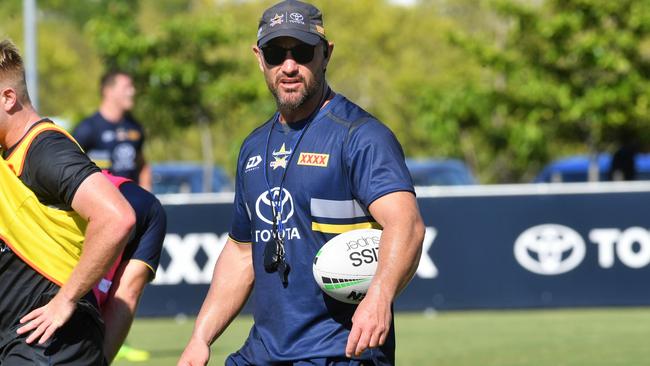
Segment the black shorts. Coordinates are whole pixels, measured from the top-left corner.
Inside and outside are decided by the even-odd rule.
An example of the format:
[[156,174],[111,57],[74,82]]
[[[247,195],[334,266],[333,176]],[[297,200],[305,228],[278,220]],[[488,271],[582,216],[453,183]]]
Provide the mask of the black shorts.
[[41,346],[35,341],[30,345],[25,342],[28,334],[18,336],[15,332],[18,326],[11,330],[11,334],[5,334],[3,344],[0,350],[0,365],[23,366],[107,366],[103,351],[104,328],[98,312],[89,305],[84,306],[80,304],[68,322],[62,327],[56,331],[52,338]]

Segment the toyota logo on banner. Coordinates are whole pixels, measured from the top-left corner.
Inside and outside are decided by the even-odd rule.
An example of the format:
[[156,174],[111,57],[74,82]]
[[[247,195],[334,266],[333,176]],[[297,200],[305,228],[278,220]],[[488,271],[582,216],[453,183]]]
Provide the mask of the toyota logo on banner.
[[[273,212],[271,206],[271,202],[268,191],[264,191],[257,199],[255,207],[257,216],[264,222],[272,225]],[[293,215],[294,211],[293,199],[289,191],[283,188],[282,200],[281,204],[282,216],[283,218],[282,223],[286,223]],[[271,190],[272,198],[277,199],[279,192],[279,188],[276,187]]]
[[585,243],[581,236],[574,230],[565,226],[554,224],[545,224],[529,228],[523,232],[517,239],[514,246],[514,256],[521,266],[534,273],[542,275],[559,275],[570,271],[577,267],[585,257],[586,249]]

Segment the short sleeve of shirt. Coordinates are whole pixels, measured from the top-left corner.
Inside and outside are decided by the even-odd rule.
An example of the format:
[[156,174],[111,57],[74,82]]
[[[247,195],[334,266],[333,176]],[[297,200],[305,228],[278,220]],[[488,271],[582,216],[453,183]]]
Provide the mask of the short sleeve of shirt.
[[128,243],[123,256],[123,260],[135,259],[145,263],[151,270],[154,275],[158,266],[166,231],[166,213],[157,198],[133,182],[128,182],[120,185],[120,190],[134,210],[136,215],[136,225],[135,236]]
[[370,120],[352,128],[347,145],[346,164],[353,193],[366,207],[379,198],[387,194],[399,191],[405,191],[414,192],[413,183],[405,163],[403,150],[393,133],[383,124],[375,120]]
[[[139,155],[142,151],[142,149],[146,138],[143,127],[135,118],[132,114],[127,112],[123,117],[123,121],[118,125],[129,130],[133,130],[137,131],[137,138],[133,138],[131,141]],[[99,132],[95,131],[95,135]]]
[[241,162],[238,162],[238,168],[236,176],[235,193],[233,212],[233,216],[230,233],[229,234],[230,238],[235,241],[241,243],[248,243],[252,242],[251,229],[251,221],[248,209],[245,201],[243,180],[241,176]]
[[84,120],[75,128],[72,134],[75,139],[84,150],[88,150],[93,148],[93,141],[95,136],[97,132],[93,130],[92,124],[90,120]]
[[42,203],[55,206],[63,206],[66,210],[70,207],[77,189],[86,178],[92,174],[100,172],[99,168],[86,156],[76,143],[60,132],[52,131],[45,131],[38,135],[32,143],[28,151],[24,170],[21,177],[25,183],[36,195]]
[[140,151],[141,151],[144,145],[146,138],[143,127],[139,124],[136,123],[137,128],[140,134],[140,138],[138,142],[137,150]]

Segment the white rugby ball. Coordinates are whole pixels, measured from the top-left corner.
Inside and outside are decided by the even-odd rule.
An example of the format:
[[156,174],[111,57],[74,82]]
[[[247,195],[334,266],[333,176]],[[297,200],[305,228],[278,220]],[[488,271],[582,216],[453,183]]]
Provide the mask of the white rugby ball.
[[382,231],[375,229],[358,229],[339,234],[323,245],[316,255],[313,262],[313,276],[320,287],[326,294],[339,301],[352,304],[359,304],[365,296],[371,281],[376,271],[379,254],[379,244]]

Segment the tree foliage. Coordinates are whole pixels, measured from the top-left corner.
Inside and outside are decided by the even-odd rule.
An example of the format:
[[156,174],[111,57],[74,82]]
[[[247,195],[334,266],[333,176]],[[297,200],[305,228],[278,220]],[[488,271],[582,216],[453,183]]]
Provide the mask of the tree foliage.
[[[91,112],[99,101],[98,80],[102,67],[91,42],[80,30],[79,23],[71,20],[72,16],[93,3],[89,1],[71,1],[70,7],[64,7],[61,0],[39,0],[38,27],[38,59],[37,63],[40,86],[39,90],[40,112],[46,116],[56,117],[61,122],[70,123]],[[22,1],[17,1],[0,2],[0,17],[3,21],[0,25],[0,35],[4,38],[10,38],[22,49],[23,41]]]
[[[215,151],[215,161],[233,167],[240,142],[255,127],[271,116],[275,107],[251,51],[260,14],[272,2],[185,2],[185,7],[166,14],[150,1],[122,1],[108,1],[100,16],[93,19],[86,27],[94,40],[105,65],[112,65],[129,70],[138,76],[139,95],[136,113],[148,126],[154,136],[149,146],[153,156],[172,156],[183,159],[199,159],[201,131],[195,128],[196,121],[203,119],[210,121]],[[463,54],[449,45],[445,36],[453,27],[453,23],[440,15],[438,6],[426,5],[421,8],[398,7],[373,0],[343,1],[343,0],[315,2],[323,10],[328,36],[337,45],[327,74],[332,86],[382,119],[397,133],[408,155],[432,156],[447,151],[452,155],[459,155],[454,143],[444,131],[432,136],[426,128],[430,126],[419,119],[419,99],[426,96],[433,87],[443,90],[452,87],[458,78],[476,76],[478,69],[465,60]],[[146,19],[165,19],[148,25]],[[168,143],[171,136],[176,143]]]
[[[648,75],[650,71],[650,1],[563,0],[527,1],[421,0],[409,8],[375,0],[313,0],[324,12],[326,33],[336,46],[327,72],[330,85],[387,123],[399,138],[408,157],[459,157],[471,164],[483,182],[528,181],[545,162],[564,154],[612,148],[623,136],[635,136],[646,144],[650,139],[645,125],[649,122]],[[276,108],[251,50],[260,13],[275,1],[195,0],[39,0],[39,61],[41,113],[77,121],[95,109],[99,101],[98,80],[103,71],[115,67],[133,73],[138,91],[135,114],[147,131],[146,155],[153,161],[210,159],[233,172],[239,146],[249,132],[270,117]],[[22,44],[21,2],[17,1],[0,2],[0,32]],[[213,154],[205,153],[205,141],[211,141]]]
[[478,61],[492,71],[493,78],[479,90],[479,95],[486,100],[492,112],[475,111],[476,125],[488,137],[494,161],[498,163],[507,161],[510,167],[494,177],[499,181],[530,177],[544,162],[563,153],[589,149],[593,151],[607,149],[620,142],[622,136],[634,135],[647,143],[650,137],[645,127],[650,120],[648,101],[650,62],[650,2],[627,0],[613,1],[591,0],[548,0],[537,6],[510,0],[494,2],[494,9],[505,18],[507,27],[504,36],[498,39],[472,38],[456,38]]
[[[274,103],[251,51],[260,14],[272,1],[144,0],[100,0],[86,1],[41,0],[40,5],[39,30],[41,56],[57,49],[56,57],[40,57],[42,113],[78,120],[98,106],[98,78],[105,69],[116,68],[127,70],[135,76],[138,92],[135,115],[145,126],[148,136],[145,153],[152,160],[199,160],[207,155],[200,149],[207,131],[200,126],[208,124],[214,152],[212,159],[233,171],[239,146],[249,132],[273,114]],[[456,24],[444,11],[451,9],[446,1],[425,1],[418,7],[401,7],[374,0],[314,1],[324,12],[328,37],[337,44],[327,75],[334,89],[346,95],[387,123],[397,134],[409,156],[463,156],[455,142],[457,130],[450,119],[444,126],[420,117],[432,113],[425,109],[447,90],[455,90],[459,78],[476,78],[480,72],[477,66],[447,42],[446,35]],[[1,2],[0,14],[14,15],[6,25],[9,33],[21,35],[20,6],[15,2]],[[53,32],[47,24],[58,24],[61,30]]]

